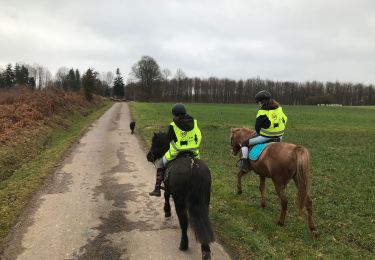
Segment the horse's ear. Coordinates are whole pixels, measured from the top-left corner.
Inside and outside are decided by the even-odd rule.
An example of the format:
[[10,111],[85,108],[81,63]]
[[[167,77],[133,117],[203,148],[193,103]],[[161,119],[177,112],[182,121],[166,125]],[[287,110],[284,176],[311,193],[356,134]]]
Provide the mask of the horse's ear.
[[153,134],[155,137],[157,135],[154,131]]
[[242,128],[231,128],[231,132],[233,133],[237,132]]

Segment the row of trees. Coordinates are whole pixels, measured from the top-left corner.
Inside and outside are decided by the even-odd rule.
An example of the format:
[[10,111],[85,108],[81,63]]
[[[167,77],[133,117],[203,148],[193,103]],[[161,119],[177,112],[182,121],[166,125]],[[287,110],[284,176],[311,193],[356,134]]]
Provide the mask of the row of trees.
[[221,79],[213,77],[207,79],[195,78],[188,78],[182,70],[177,70],[176,74],[173,79],[168,79],[171,74],[169,70],[160,70],[159,66],[153,58],[145,55],[141,60],[132,67],[133,82],[126,86],[126,98],[131,100],[156,101],[168,101],[226,103],[253,103],[255,94],[259,91],[265,89],[270,91],[276,99],[283,104],[298,105],[332,104],[355,105],[375,105],[375,89],[373,85],[358,84],[337,82],[326,82],[326,83],[314,81],[310,82],[285,82],[268,80],[264,80],[257,78],[242,80]]
[[375,105],[375,90],[373,85],[358,84],[337,82],[287,82],[264,80],[257,78],[242,80],[221,79],[213,77],[205,79],[187,77],[180,68],[171,79],[171,70],[165,69],[161,70],[157,62],[151,56],[144,56],[132,66],[127,86],[118,68],[115,75],[111,72],[99,73],[92,69],[88,69],[81,77],[78,69],[61,67],[52,80],[50,71],[39,65],[33,66],[16,64],[13,70],[11,63],[0,74],[0,88],[8,89],[20,85],[26,85],[32,88],[57,87],[69,91],[83,91],[88,99],[93,94],[143,101],[198,102],[223,103],[252,103],[257,92],[264,89],[269,90],[277,100],[283,104],[298,105],[329,104],[333,103],[347,105]]
[[34,88],[35,86],[35,78],[33,77],[29,77],[29,72],[27,68],[23,65],[16,64],[14,69],[13,69],[11,64],[9,64],[4,71],[0,73],[0,88],[7,89],[9,89],[17,85],[29,85]]
[[[82,81],[83,91],[85,96],[87,100],[91,101],[92,97],[92,94],[95,94],[103,96],[110,96],[111,92],[113,96],[121,98],[125,97],[124,96],[124,88],[125,86],[119,68],[117,68],[116,73],[116,77],[114,78],[113,91],[111,91],[112,89],[106,81],[100,80],[98,72],[94,71],[94,69],[88,69],[82,77]],[[107,78],[113,79],[112,74],[108,75],[107,73]]]
[[[124,97],[124,88],[125,86],[119,68],[116,72],[116,78],[112,72],[100,73],[90,68],[81,77],[78,69],[70,69],[63,67],[58,69],[56,75],[53,80],[48,69],[38,65],[16,64],[13,69],[12,64],[8,64],[5,70],[0,71],[0,89],[11,89],[20,86],[24,86],[39,90],[43,88],[54,87],[62,89],[66,91],[83,91],[87,99],[91,100],[93,94],[104,96],[109,96],[113,95],[121,98]],[[111,86],[114,81],[114,87]]]

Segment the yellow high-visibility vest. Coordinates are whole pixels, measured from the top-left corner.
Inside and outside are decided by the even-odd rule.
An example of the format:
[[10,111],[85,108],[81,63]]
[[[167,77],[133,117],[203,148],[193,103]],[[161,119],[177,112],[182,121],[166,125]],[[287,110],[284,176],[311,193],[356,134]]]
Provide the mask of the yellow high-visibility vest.
[[285,128],[287,120],[287,116],[283,113],[282,107],[278,107],[277,109],[271,110],[259,110],[256,117],[257,118],[262,115],[266,115],[270,122],[271,122],[270,127],[266,129],[262,128],[260,130],[260,134],[264,136],[271,137],[275,137],[282,136],[284,133]]
[[168,151],[166,152],[165,156],[168,161],[170,161],[176,158],[179,153],[183,151],[191,151],[194,155],[195,157],[199,157],[199,148],[201,141],[202,137],[201,132],[197,125],[197,120],[194,120],[194,128],[189,131],[185,131],[181,130],[173,121],[170,125],[172,126],[176,136],[177,140],[176,143],[173,139],[170,143],[170,147]]

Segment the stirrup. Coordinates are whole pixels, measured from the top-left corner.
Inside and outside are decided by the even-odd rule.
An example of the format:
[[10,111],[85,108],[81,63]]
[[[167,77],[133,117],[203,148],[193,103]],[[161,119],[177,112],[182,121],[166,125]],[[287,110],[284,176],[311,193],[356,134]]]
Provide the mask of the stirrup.
[[161,192],[160,189],[156,189],[156,188],[151,192],[149,194],[150,196],[154,196],[159,197],[161,196]]
[[250,168],[250,163],[248,159],[243,158],[241,159],[242,163],[241,168],[240,170],[245,173],[249,172]]

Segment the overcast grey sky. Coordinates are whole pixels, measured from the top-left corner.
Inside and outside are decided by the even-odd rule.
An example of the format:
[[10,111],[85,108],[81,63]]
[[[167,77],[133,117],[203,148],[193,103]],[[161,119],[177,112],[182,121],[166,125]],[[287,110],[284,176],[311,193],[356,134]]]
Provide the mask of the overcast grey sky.
[[167,68],[174,72],[180,67],[188,76],[206,77],[211,76],[241,79],[256,77],[278,80],[290,80],[303,81],[307,80],[332,81],[336,80],[369,83],[375,83],[375,0],[245,0],[241,1],[205,0],[162,0],[154,1],[136,0],[132,1],[110,0],[105,1],[93,0],[88,1],[68,0],[0,0],[0,66],[15,62],[38,63],[49,68],[53,74],[61,66],[79,68],[81,71],[93,66],[97,71],[114,71],[118,66],[126,78],[134,64],[144,55],[152,56],[162,69]]

